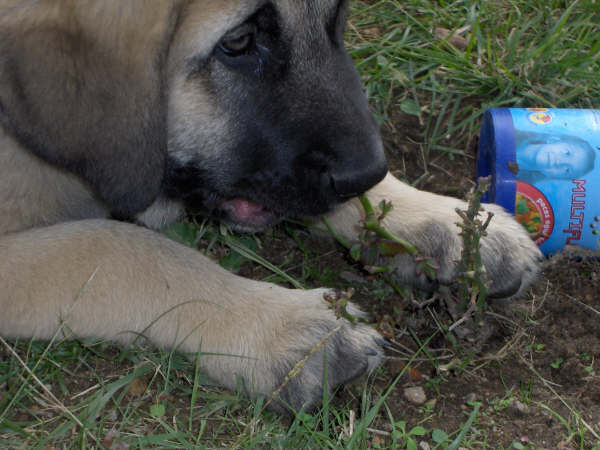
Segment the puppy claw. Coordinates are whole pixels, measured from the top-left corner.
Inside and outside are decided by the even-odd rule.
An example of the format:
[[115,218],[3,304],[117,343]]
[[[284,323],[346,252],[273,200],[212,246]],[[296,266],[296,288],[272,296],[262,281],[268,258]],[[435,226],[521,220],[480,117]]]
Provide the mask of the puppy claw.
[[383,348],[388,348],[392,347],[392,344],[388,341],[382,338],[378,338],[374,340],[377,344],[378,345]]
[[366,347],[366,354],[369,356],[375,356],[379,355],[379,352],[377,350],[368,347],[367,349]]

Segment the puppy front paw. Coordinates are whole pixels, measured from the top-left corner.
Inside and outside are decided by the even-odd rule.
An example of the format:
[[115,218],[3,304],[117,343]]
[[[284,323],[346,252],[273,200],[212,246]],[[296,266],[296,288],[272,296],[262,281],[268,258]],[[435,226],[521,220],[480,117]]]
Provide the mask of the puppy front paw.
[[[457,280],[459,263],[463,250],[463,242],[460,236],[461,229],[456,224],[461,220],[454,208],[466,209],[466,203],[457,200],[444,198],[443,207],[428,216],[426,220],[402,220],[402,225],[397,225],[397,216],[390,221],[390,231],[408,241],[416,247],[421,255],[430,259],[436,268],[434,277],[427,276],[427,272],[418,268],[414,257],[405,253],[386,259],[379,259],[377,264],[391,266],[393,277],[400,283],[411,284],[424,289],[434,288],[437,283],[452,284]],[[488,211],[494,213],[485,235],[481,239],[480,255],[490,283],[488,295],[493,298],[508,298],[522,294],[532,283],[539,272],[542,259],[542,254],[525,229],[500,207],[485,204],[483,215]]]
[[[363,324],[354,324],[344,319],[337,319],[332,309],[326,306],[320,313],[306,318],[300,323],[296,323],[290,334],[285,336],[283,346],[276,358],[272,362],[271,369],[275,380],[281,390],[271,403],[270,408],[280,413],[298,412],[301,408],[311,409],[318,405],[323,397],[324,388],[330,393],[335,387],[360,378],[368,374],[381,364],[383,357],[382,345],[386,344],[381,336],[373,327]],[[352,314],[359,314],[351,305],[350,310]]]
[[491,297],[508,298],[522,294],[534,281],[539,273],[541,264],[543,260],[542,253],[523,226],[516,222],[514,218],[497,205],[485,205],[486,210],[495,213],[487,231],[488,235],[482,239],[481,254],[489,278],[492,282],[489,293]]

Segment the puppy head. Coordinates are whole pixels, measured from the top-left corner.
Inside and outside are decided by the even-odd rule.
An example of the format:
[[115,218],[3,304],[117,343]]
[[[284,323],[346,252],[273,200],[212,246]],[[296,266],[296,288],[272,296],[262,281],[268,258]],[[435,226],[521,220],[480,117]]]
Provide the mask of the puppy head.
[[387,169],[376,124],[368,109],[358,74],[344,48],[343,38],[347,0],[285,0],[267,1],[242,1],[190,3],[175,34],[169,58],[168,88],[169,92],[169,160],[168,183],[170,194],[224,213],[231,221],[246,228],[260,228],[282,215],[311,216],[324,213],[342,201],[363,192],[382,179]]

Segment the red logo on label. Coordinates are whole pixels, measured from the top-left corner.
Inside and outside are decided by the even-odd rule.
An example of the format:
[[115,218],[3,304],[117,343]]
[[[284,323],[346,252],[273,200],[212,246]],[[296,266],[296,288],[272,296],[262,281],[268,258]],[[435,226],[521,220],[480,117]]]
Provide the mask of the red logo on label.
[[517,181],[517,189],[515,207],[515,214],[517,221],[523,225],[528,231],[538,246],[547,240],[553,231],[555,221],[552,208],[546,197],[535,187],[525,182]]
[[540,125],[545,125],[551,122],[553,117],[549,114],[545,112],[536,112],[534,113],[529,115],[529,120],[535,124]]

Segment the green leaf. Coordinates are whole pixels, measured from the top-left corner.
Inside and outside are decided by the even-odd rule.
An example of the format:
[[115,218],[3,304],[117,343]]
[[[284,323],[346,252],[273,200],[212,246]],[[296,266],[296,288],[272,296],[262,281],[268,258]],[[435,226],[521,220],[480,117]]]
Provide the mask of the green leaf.
[[427,434],[427,430],[423,427],[421,426],[416,426],[410,430],[409,434],[415,436],[423,436]]
[[[243,263],[250,260],[249,259],[236,251],[230,248],[229,254],[221,258],[219,262],[222,267],[234,273],[239,272]],[[251,251],[256,252],[258,248],[256,241],[248,236],[237,239],[240,244],[244,246]]]
[[406,447],[407,450],[418,450],[418,448],[417,444],[415,440],[409,437],[406,443],[407,444]]
[[432,440],[437,444],[441,444],[447,441],[449,438],[448,434],[442,430],[438,429],[434,429],[432,433]]
[[559,369],[562,364],[564,360],[562,357],[557,357],[555,361],[551,363],[551,367],[555,369]]
[[399,421],[394,424],[398,427],[399,427],[402,432],[402,434],[405,434],[406,430],[406,422],[404,421]]
[[400,103],[400,108],[404,113],[415,116],[420,116],[421,112],[420,108],[414,100],[410,99],[406,99]]
[[380,68],[384,68],[388,66],[389,66],[389,62],[387,58],[386,58],[382,55],[378,55],[377,58],[377,63]]
[[164,404],[160,403],[162,404],[153,404],[150,408],[150,414],[152,417],[159,418],[164,417],[166,413],[166,409]]
[[175,222],[161,231],[167,237],[179,243],[192,248],[196,248],[197,245],[198,227],[192,223],[188,222]]
[[362,246],[360,244],[356,244],[352,246],[350,250],[350,254],[351,258],[355,261],[359,261],[361,257],[361,250]]

